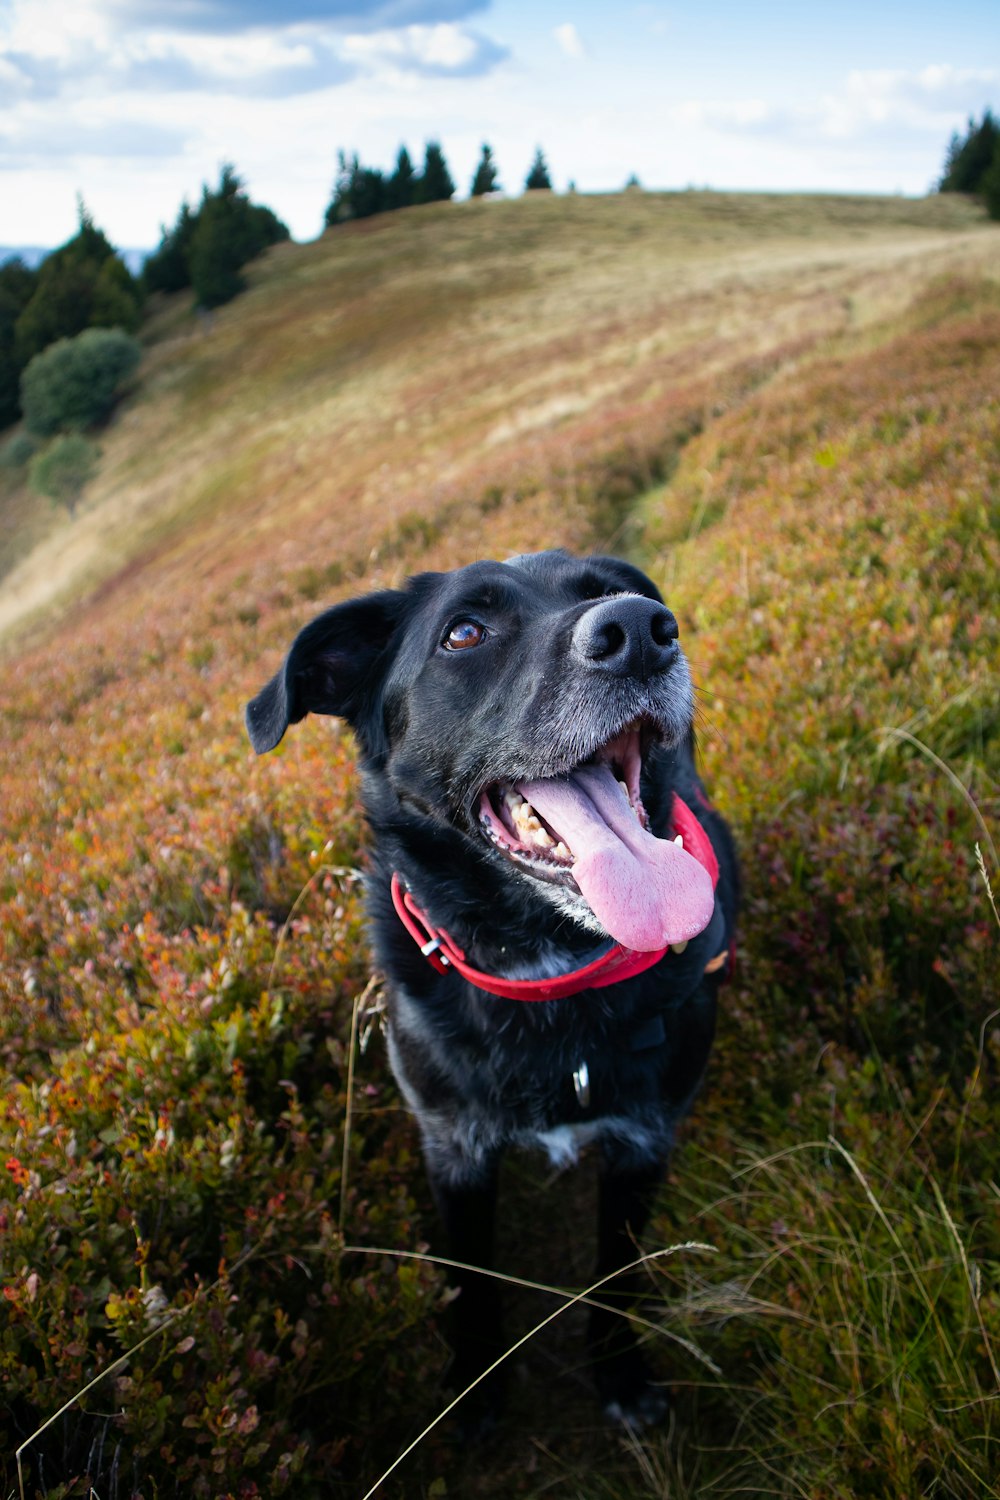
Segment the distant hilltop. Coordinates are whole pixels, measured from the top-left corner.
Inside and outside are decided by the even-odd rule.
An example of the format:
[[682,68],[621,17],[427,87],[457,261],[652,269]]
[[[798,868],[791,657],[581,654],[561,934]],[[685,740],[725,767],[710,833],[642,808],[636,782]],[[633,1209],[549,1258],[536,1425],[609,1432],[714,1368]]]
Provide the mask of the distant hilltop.
[[[0,265],[15,257],[21,259],[29,268],[34,269],[50,254],[55,247],[22,246],[0,246]],[[146,258],[153,252],[149,249],[133,249],[118,250],[118,254],[133,275],[139,275]]]

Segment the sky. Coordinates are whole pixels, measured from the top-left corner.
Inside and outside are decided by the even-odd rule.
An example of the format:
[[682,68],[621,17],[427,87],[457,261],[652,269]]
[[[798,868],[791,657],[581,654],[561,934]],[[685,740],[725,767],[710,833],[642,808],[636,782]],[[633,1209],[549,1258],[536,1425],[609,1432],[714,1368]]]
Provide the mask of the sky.
[[996,0],[951,0],[947,6],[916,0],[757,1],[525,0],[0,0],[0,244],[54,246],[75,233],[79,193],[96,222],[120,248],[153,248],[185,198],[192,204],[232,161],[254,200],[271,206],[299,241],[317,237],[331,193],[338,151],[358,152],[364,164],[391,168],[401,143],[419,163],[427,140],[440,141],[461,197],[467,193],[483,141],[491,145],[504,190],[520,193],[536,147],[543,149],[556,190],[614,191],[634,173],[644,187],[923,194],[938,177],[950,135],[989,105],[1000,111],[1000,3]]

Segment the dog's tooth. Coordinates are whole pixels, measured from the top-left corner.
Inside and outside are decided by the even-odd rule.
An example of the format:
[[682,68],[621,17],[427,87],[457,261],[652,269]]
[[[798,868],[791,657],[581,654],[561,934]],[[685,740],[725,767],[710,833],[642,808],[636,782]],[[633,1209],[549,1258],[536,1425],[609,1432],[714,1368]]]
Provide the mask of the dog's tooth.
[[534,841],[536,845],[545,848],[553,848],[555,842],[544,827],[540,826],[538,830],[535,834]]
[[672,950],[676,954],[682,954],[688,945],[688,940],[681,940],[670,945]]
[[571,852],[564,842],[560,840],[554,847],[553,853],[557,856],[568,860],[572,859]]
[[683,849],[683,837],[681,834],[677,834],[673,840],[674,844],[675,844]]
[[628,787],[626,782],[620,779],[617,779],[617,783],[628,798],[629,794]]
[[541,831],[542,826],[531,805],[522,799],[521,804],[513,812],[514,820],[520,829],[528,832],[535,833]]

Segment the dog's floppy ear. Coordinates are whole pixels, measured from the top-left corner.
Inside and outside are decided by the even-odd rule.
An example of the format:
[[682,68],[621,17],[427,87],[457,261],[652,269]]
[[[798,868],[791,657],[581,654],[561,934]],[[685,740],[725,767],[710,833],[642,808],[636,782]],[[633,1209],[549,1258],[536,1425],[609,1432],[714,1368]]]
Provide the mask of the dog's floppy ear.
[[407,597],[401,592],[389,590],[365,596],[329,609],[301,630],[293,643],[283,666],[246,708],[246,726],[253,746],[258,755],[276,748],[289,724],[296,723],[310,713],[343,716],[357,729],[382,680],[377,666],[401,617]]

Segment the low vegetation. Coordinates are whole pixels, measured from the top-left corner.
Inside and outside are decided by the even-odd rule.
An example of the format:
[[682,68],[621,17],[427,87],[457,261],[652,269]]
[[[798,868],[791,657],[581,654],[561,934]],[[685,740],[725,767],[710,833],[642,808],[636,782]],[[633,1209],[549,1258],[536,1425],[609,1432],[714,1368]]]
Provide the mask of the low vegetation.
[[57,503],[64,504],[72,515],[84,490],[96,471],[99,455],[98,447],[79,432],[70,432],[57,437],[31,460],[28,480],[35,491]]
[[27,431],[36,437],[48,437],[59,432],[82,431],[98,424],[108,417],[125,383],[138,367],[142,352],[139,343],[122,330],[92,328],[71,339],[59,340],[34,357],[22,375],[22,401]]
[[[422,1255],[434,1233],[413,1130],[387,1076],[357,883],[365,852],[351,738],[328,721],[311,721],[275,756],[255,763],[241,735],[240,707],[317,605],[418,569],[552,544],[625,551],[654,574],[676,612],[700,691],[702,755],[713,795],[737,829],[747,884],[740,952],[709,1080],[662,1196],[649,1248],[700,1243],[650,1263],[650,1347],[676,1397],[671,1429],[625,1440],[597,1430],[571,1311],[512,1357],[511,1421],[493,1444],[468,1456],[435,1427],[376,1493],[390,1495],[784,1496],[979,1497],[1000,1494],[1000,1156],[994,1122],[1000,1051],[997,1005],[997,829],[1000,293],[988,270],[996,240],[963,203],[813,205],[814,246],[788,229],[783,201],[633,195],[603,202],[549,199],[419,211],[387,228],[357,225],[273,265],[207,340],[166,323],[144,400],[112,431],[93,524],[130,485],[133,550],[86,595],[72,573],[73,608],[43,641],[12,643],[3,670],[0,1054],[7,1083],[0,1095],[0,1414],[5,1490],[40,1496],[361,1497],[443,1406],[442,1276]],[[531,1160],[512,1163],[504,1189],[503,1269],[551,1285],[586,1286],[590,1175],[549,1183]],[[318,349],[304,338],[330,286],[352,286],[351,312]],[[555,1310],[551,1294],[512,1294],[511,1339]],[[142,529],[145,487],[161,503],[160,532]]]

